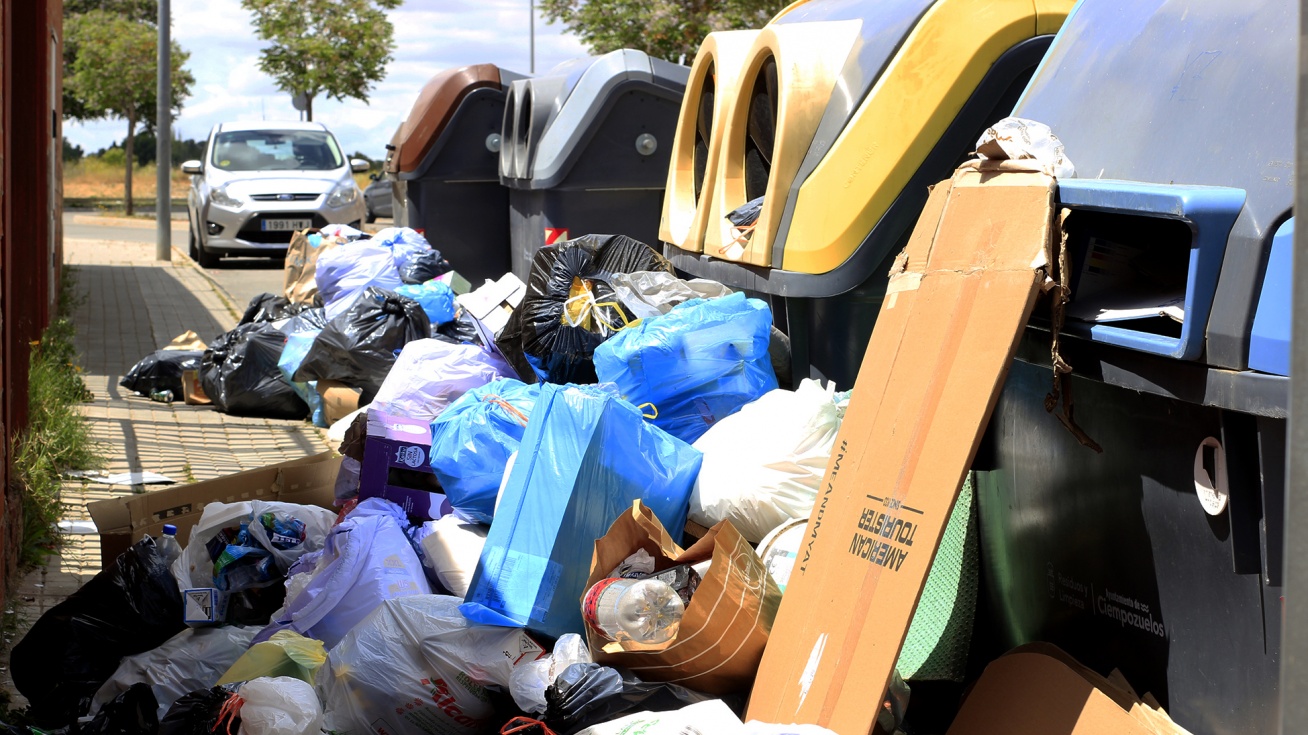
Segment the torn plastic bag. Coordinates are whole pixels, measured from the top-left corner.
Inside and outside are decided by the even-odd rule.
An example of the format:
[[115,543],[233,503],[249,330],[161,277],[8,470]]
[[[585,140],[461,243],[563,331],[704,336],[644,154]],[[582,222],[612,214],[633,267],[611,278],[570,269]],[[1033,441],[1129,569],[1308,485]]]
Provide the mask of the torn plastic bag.
[[618,298],[636,318],[643,319],[666,313],[679,304],[699,298],[712,299],[729,295],[734,292],[725,285],[712,280],[700,279],[683,280],[670,273],[659,271],[643,271],[629,274],[619,273],[611,275],[609,282]]
[[607,280],[612,274],[651,271],[673,272],[670,263],[659,253],[643,243],[622,235],[588,235],[539,250],[534,257],[525,296],[496,341],[497,345],[525,382],[540,380],[556,383],[595,383],[596,377],[591,358],[596,346],[635,319],[618,301]]
[[246,324],[258,322],[275,322],[290,318],[310,308],[310,304],[300,303],[292,303],[286,296],[269,293],[262,293],[252,298],[238,324]]
[[629,713],[639,711],[659,712],[679,709],[687,705],[716,698],[674,684],[642,682],[629,674],[624,675],[615,669],[592,663],[576,663],[566,668],[555,680],[546,692],[547,710],[543,720],[562,735],[566,735]]
[[[266,625],[271,614],[284,603],[285,588],[278,583],[302,555],[321,549],[335,516],[331,511],[313,506],[279,502],[244,501],[235,503],[212,502],[205,505],[202,515],[194,527],[181,557],[174,563],[172,571],[183,588],[200,588],[219,587],[224,581],[215,574],[219,559],[232,546],[265,554],[268,561],[256,559],[258,570],[267,572],[268,579],[243,589],[228,589],[234,593],[228,605],[228,621],[254,625]],[[304,540],[299,543],[274,542],[264,523],[275,527],[293,518],[304,524]],[[248,545],[243,546],[226,543],[235,539],[242,524],[246,526]],[[226,574],[229,588],[240,587],[231,576],[239,567]]]
[[278,327],[285,335],[289,336],[296,333],[313,332],[321,331],[327,324],[326,312],[322,307],[304,309],[293,317],[281,322]]
[[120,381],[119,385],[140,395],[149,396],[152,392],[166,390],[172,391],[174,398],[180,399],[183,394],[182,374],[186,370],[196,370],[200,368],[203,351],[160,350],[152,353],[136,363]]
[[525,712],[536,714],[543,714],[547,708],[546,692],[560,674],[574,663],[592,663],[586,640],[577,634],[566,634],[558,639],[551,654],[535,661],[518,666],[513,671],[510,682],[510,692],[517,706]]
[[370,288],[392,290],[403,285],[395,266],[392,252],[389,248],[364,241],[329,250],[320,256],[316,266],[315,279],[329,320],[333,320],[350,308],[360,295]]
[[149,686],[158,705],[157,717],[162,718],[177,699],[192,691],[211,684],[245,653],[259,627],[224,626],[217,628],[190,629],[184,630],[157,648],[125,658],[113,675],[97,692],[89,710],[93,715],[139,682]]
[[454,401],[467,392],[513,372],[512,368],[494,353],[473,345],[457,345],[435,339],[419,339],[406,344],[370,404],[370,409],[405,417],[430,421],[440,415]]
[[585,590],[594,544],[638,498],[669,528],[680,529],[685,525],[687,501],[702,458],[698,451],[647,422],[636,407],[598,386],[562,386],[543,384],[498,508],[463,609],[474,622],[523,626],[552,637],[583,631],[579,600]]
[[383,722],[388,735],[469,734],[485,733],[504,720],[496,715],[511,707],[506,693],[514,666],[543,657],[545,650],[520,629],[474,625],[460,615],[458,598],[421,594],[387,601],[351,630],[329,653],[327,664],[318,676],[319,690],[327,710],[325,727],[330,731],[353,733],[374,732]]
[[455,295],[452,289],[444,282],[432,279],[417,285],[405,285],[396,289],[397,294],[413,299],[419,303],[427,315],[432,326],[435,327],[455,319],[458,308],[455,301]]
[[227,703],[236,698],[234,687],[215,686],[211,688],[194,691],[178,699],[159,723],[158,735],[207,735],[239,733],[241,724],[239,709]]
[[45,612],[12,650],[10,664],[15,686],[30,702],[33,720],[41,727],[64,726],[86,712],[97,690],[112,676],[124,657],[154,649],[183,629],[183,603],[178,585],[164,558],[152,539],[147,537],[130,547],[109,566],[62,602]]
[[242,701],[240,709],[241,721],[240,735],[305,735],[320,732],[323,724],[323,711],[313,686],[297,678],[277,677],[254,679],[241,686],[237,693]]
[[694,445],[705,457],[690,502],[689,519],[708,528],[726,519],[750,542],[759,543],[768,532],[790,519],[808,519],[848,404],[848,394],[835,395],[834,386],[824,390],[817,381],[805,379],[795,391],[776,389],[710,428]]
[[269,323],[259,322],[240,326],[222,336],[204,353],[201,365],[201,386],[217,409],[229,414],[272,418],[301,419],[308,413],[308,407],[285,378],[278,367],[285,341],[285,335]]
[[402,281],[406,284],[421,284],[430,281],[451,270],[451,265],[441,254],[439,250],[433,249],[407,256],[398,269]]
[[317,381],[299,382],[293,380],[293,376],[314,342],[320,330],[305,330],[288,335],[281,355],[278,361],[278,367],[283,377],[292,387],[296,394],[309,407],[311,420],[315,425],[326,429],[329,425],[326,420],[322,398],[316,389]]
[[261,677],[293,677],[313,684],[318,670],[326,660],[326,651],[321,641],[303,636],[290,630],[283,630],[275,633],[267,640],[253,644],[216,682],[219,684],[239,683]]
[[440,586],[452,594],[461,598],[466,595],[486,540],[488,526],[466,523],[454,515],[448,515],[424,525],[432,530],[424,539],[422,543],[425,552],[424,565],[434,573]]
[[738,293],[718,299],[686,302],[664,315],[644,320],[596,348],[595,371],[602,382],[614,382],[626,399],[637,405],[652,404],[653,423],[686,442],[694,442],[715,423],[779,386],[768,355],[772,317],[770,308],[761,301]]
[[[432,594],[421,563],[399,524],[389,515],[352,516],[330,530],[323,550],[301,559],[288,582],[288,595],[285,609],[256,640],[267,640],[277,630],[290,630],[322,641],[330,651],[351,628],[386,600],[407,596]],[[295,579],[305,574],[310,575],[306,581]]]
[[430,323],[425,313],[417,302],[381,288],[368,287],[348,309],[333,319],[319,334],[294,376],[296,381],[335,380],[364,390],[366,394],[375,393],[395,363],[396,355],[408,342],[426,338],[430,335]]
[[507,457],[517,450],[532,411],[540,394],[540,385],[529,385],[506,377],[469,390],[431,422],[430,464],[456,513],[466,520],[487,524],[492,520],[496,495],[504,475]]

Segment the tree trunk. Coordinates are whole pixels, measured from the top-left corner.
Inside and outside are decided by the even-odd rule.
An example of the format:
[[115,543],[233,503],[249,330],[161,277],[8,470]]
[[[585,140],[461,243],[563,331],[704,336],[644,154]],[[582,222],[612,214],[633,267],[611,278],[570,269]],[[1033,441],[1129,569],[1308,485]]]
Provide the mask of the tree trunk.
[[306,94],[306,119],[309,123],[313,121],[313,101],[314,97]]
[[129,217],[133,215],[132,183],[132,177],[134,158],[134,139],[136,120],[136,114],[134,110],[127,113],[128,127],[127,137],[124,144],[126,163],[125,188],[125,214]]

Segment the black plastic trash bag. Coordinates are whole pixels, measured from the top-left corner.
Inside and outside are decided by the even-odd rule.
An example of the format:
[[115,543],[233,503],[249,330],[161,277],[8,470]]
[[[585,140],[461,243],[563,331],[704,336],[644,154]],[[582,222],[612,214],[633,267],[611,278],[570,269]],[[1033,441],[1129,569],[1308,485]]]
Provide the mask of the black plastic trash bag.
[[283,334],[288,335],[310,331],[318,331],[326,327],[327,321],[325,309],[321,307],[312,307],[304,310],[282,323],[279,327]]
[[365,395],[375,394],[395,362],[397,353],[410,341],[431,337],[430,321],[418,302],[377,287],[368,287],[347,310],[331,321],[316,338],[294,376],[297,382],[316,380],[336,380],[363,390]]
[[158,704],[149,684],[137,683],[104,705],[94,718],[84,723],[76,723],[54,730],[11,725],[0,723],[0,735],[155,735],[158,731]]
[[432,338],[456,344],[471,344],[485,347],[470,315],[466,310],[460,309],[455,319],[441,324],[433,329]]
[[[542,720],[561,735],[566,735],[635,711],[668,711],[706,700],[721,698],[697,692],[675,684],[643,682],[628,673],[624,675],[615,669],[592,663],[576,663],[566,668],[546,691],[547,710]],[[738,710],[740,702],[727,701],[728,705]]]
[[432,249],[408,258],[397,268],[401,279],[405,284],[420,284],[433,279],[451,270],[451,264],[443,258],[439,250]]
[[184,370],[199,369],[203,351],[161,350],[152,353],[136,363],[120,381],[119,385],[140,395],[149,396],[153,391],[171,390],[174,397],[180,399],[183,391],[182,376]]
[[152,538],[147,537],[134,545],[72,595],[43,614],[12,651],[11,666],[15,686],[30,701],[32,717],[40,727],[60,727],[68,724],[87,712],[96,692],[115,672],[123,657],[154,649],[183,629],[183,602],[177,582]]
[[220,336],[203,355],[201,373],[202,388],[217,410],[236,415],[289,419],[303,419],[308,413],[308,407],[281,373],[278,364],[286,339],[286,335],[265,321],[241,325]]
[[241,721],[239,713],[223,707],[234,695],[234,691],[224,686],[216,686],[209,689],[192,692],[178,699],[159,723],[158,735],[210,735],[240,732]]
[[648,245],[622,235],[588,235],[539,250],[534,257],[525,296],[496,341],[497,346],[524,382],[533,383],[539,381],[586,384],[597,382],[592,357],[595,348],[634,318],[620,303],[606,279],[610,274],[643,271],[674,272],[669,261]]
[[279,321],[296,315],[311,307],[307,304],[292,303],[284,296],[267,293],[262,293],[252,298],[239,324]]

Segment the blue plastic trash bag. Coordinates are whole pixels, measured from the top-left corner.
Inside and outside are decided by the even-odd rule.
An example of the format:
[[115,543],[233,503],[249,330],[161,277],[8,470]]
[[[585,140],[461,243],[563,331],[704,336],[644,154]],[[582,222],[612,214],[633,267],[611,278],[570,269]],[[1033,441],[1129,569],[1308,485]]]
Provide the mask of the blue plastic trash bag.
[[392,227],[383,229],[374,234],[369,243],[378,246],[385,247],[391,250],[394,265],[398,270],[402,269],[414,258],[420,256],[424,253],[431,250],[431,246],[424,236],[411,228],[403,227]]
[[296,332],[289,335],[278,363],[279,370],[295,391],[309,406],[313,424],[323,428],[328,428],[321,396],[317,391],[316,386],[317,381],[298,382],[292,379],[321,329]]
[[428,316],[433,327],[455,320],[457,309],[454,292],[446,283],[432,279],[420,285],[403,285],[395,290],[397,294],[413,299],[419,303]]
[[542,385],[461,611],[473,622],[524,627],[552,637],[583,632],[580,601],[589,574],[594,542],[638,499],[647,505],[667,528],[677,534],[685,525],[689,495],[703,458],[698,450],[645,421],[638,409],[599,386]]
[[353,302],[370,286],[393,291],[403,284],[394,263],[392,252],[389,248],[363,241],[327,250],[321,255],[316,263],[315,282],[323,300],[327,319],[332,320],[348,309]]
[[530,416],[540,394],[540,385],[526,385],[516,379],[504,378],[466,392],[432,421],[431,465],[457,515],[467,521],[488,524],[493,520],[495,499],[503,478],[508,457],[518,449]]
[[406,596],[432,593],[421,564],[398,521],[388,513],[348,518],[332,528],[321,551],[306,554],[291,568],[287,583],[286,605],[281,614],[254,639],[257,644],[279,630],[286,629],[320,640],[330,650],[356,624],[385,601]]
[[737,293],[717,299],[687,301],[661,316],[652,317],[623,330],[596,348],[594,362],[599,381],[615,383],[624,397],[645,410],[655,425],[688,443],[698,440],[714,423],[779,386],[768,355],[772,316],[766,303]]

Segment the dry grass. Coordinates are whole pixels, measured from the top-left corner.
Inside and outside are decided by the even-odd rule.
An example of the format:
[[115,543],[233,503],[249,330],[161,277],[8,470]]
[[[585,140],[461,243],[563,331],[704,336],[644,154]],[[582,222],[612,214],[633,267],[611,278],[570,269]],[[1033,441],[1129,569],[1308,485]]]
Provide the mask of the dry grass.
[[[64,197],[70,199],[121,199],[124,195],[125,166],[118,164],[112,164],[95,157],[87,157],[76,163],[66,163],[64,167]],[[133,200],[155,198],[157,169],[154,165],[133,168]],[[175,170],[172,177],[172,194],[174,198],[184,197],[190,183],[190,177]]]

